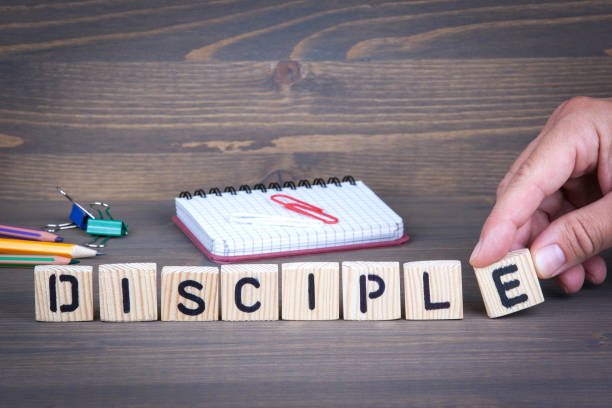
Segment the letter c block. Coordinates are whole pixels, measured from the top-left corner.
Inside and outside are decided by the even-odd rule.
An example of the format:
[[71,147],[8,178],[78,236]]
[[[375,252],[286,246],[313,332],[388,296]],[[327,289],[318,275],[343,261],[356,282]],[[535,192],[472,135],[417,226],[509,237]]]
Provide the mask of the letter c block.
[[222,320],[233,321],[262,320],[279,320],[278,287],[278,264],[229,264],[221,266],[221,306]]
[[528,249],[521,249],[508,253],[502,260],[483,268],[474,268],[479,287],[485,303],[487,314],[490,318],[503,316],[543,303],[544,299],[531,256]]

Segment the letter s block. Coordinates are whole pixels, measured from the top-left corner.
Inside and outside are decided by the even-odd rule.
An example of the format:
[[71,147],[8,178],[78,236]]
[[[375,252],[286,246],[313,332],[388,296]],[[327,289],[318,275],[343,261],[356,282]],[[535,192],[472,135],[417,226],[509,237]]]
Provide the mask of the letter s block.
[[255,320],[279,320],[278,289],[278,264],[229,264],[221,266],[221,306],[222,320],[236,321]]
[[545,301],[539,283],[529,249],[521,249],[508,253],[502,260],[483,268],[474,268],[477,279],[484,301],[487,313],[490,318],[504,316],[533,306]]
[[386,320],[399,319],[401,315],[400,282],[399,262],[342,262],[343,309],[345,320]]
[[163,266],[161,274],[161,321],[203,321],[218,320],[218,289],[219,267],[193,266]]
[[59,322],[82,321],[93,321],[93,292],[92,287],[93,271],[91,266],[61,265],[37,265],[34,270],[35,286],[36,320],[41,321]]
[[157,268],[155,263],[128,263],[124,264],[105,264],[99,266],[99,282],[100,316],[101,321],[125,322],[132,321],[148,321],[157,320]]

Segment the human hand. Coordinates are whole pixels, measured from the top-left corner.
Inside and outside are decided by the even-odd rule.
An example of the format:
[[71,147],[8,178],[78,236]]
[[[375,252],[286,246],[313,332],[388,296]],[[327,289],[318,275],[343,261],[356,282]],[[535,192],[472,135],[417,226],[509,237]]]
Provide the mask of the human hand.
[[541,132],[519,156],[498,186],[496,202],[482,229],[480,238],[470,258],[470,263],[476,267],[484,267],[501,259],[508,251],[529,246],[539,278],[556,277],[557,283],[568,293],[578,292],[586,279],[595,284],[603,282],[606,276],[606,265],[599,252],[612,246],[612,151],[612,102],[606,100],[577,97],[563,103],[553,112]]

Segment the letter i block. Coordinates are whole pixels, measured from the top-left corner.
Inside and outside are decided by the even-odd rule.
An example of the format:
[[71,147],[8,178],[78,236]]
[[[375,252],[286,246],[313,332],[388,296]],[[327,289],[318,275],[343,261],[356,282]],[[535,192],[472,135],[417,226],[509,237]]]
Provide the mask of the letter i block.
[[136,321],[148,321],[157,320],[157,280],[155,263],[128,263],[126,264],[105,264],[99,266],[100,320],[105,321],[121,322]]
[[164,266],[161,273],[161,295],[162,299],[161,310],[161,321],[203,321],[218,320],[218,287],[219,271],[218,267],[190,266]]
[[493,318],[513,313],[544,302],[544,298],[539,283],[529,249],[521,249],[508,253],[502,260],[483,268],[474,268],[477,279],[485,305],[488,316]]
[[278,289],[278,264],[231,264],[221,266],[221,304],[222,320],[236,321],[255,320],[279,320]]
[[399,262],[342,262],[343,307],[345,320],[386,320],[399,319],[401,314]]
[[49,265],[37,265],[34,270],[35,286],[36,320],[41,321],[61,322],[80,321],[93,321],[93,292],[92,287],[93,271],[91,266]]
[[282,265],[282,319],[287,320],[334,320],[339,318],[339,264],[335,262],[309,262],[307,263],[286,263]]
[[463,319],[462,283],[461,276],[461,262],[456,260],[442,260],[440,261],[430,261],[410,262],[404,264],[405,311],[407,320],[429,320],[452,319]]

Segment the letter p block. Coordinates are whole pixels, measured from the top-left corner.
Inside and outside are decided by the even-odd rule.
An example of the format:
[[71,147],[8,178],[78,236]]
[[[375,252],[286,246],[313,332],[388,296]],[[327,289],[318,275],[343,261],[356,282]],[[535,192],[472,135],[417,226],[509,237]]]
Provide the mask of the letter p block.
[[487,314],[491,318],[503,316],[534,306],[545,301],[539,283],[529,249],[521,249],[508,253],[502,260],[483,268],[474,268],[477,279],[484,301]]

